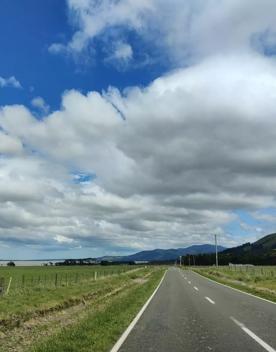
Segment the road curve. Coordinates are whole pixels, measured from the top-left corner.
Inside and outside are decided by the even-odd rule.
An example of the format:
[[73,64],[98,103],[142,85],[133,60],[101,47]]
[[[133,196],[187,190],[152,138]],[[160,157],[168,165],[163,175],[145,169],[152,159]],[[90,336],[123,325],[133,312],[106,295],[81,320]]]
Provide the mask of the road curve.
[[239,292],[206,279],[191,271],[183,271],[176,268],[170,268],[166,274],[161,286],[143,314],[120,348],[119,352],[184,352],[200,352],[205,351],[230,352],[260,352],[264,351],[276,352],[276,304],[271,303]]

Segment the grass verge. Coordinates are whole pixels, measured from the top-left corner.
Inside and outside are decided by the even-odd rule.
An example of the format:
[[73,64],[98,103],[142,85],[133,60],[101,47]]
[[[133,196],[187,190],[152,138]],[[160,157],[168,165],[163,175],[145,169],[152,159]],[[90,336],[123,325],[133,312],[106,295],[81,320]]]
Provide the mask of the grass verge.
[[127,289],[118,296],[109,298],[95,309],[95,307],[88,312],[87,317],[69,328],[62,329],[59,333],[49,338],[33,347],[32,352],[97,352],[101,352],[108,351],[115,343],[121,334],[126,328],[138,312],[141,307],[153,291],[159,282],[164,272],[164,268],[152,272],[147,281],[136,285]]
[[213,269],[191,269],[195,272],[203,276],[218,282],[226,285],[257,296],[271,301],[276,303],[276,291],[273,289],[275,284],[275,279],[272,285],[270,287],[265,279],[262,286],[262,281],[259,281],[257,286],[252,279],[249,282],[247,277],[240,274],[238,280],[236,280],[231,276],[227,276],[227,273],[222,272],[221,270],[217,270],[212,268]]
[[[129,270],[117,275],[112,275],[101,277],[95,281],[94,276],[70,286],[52,287],[28,287],[23,290],[18,291],[14,290],[8,295],[0,296],[0,330],[10,329],[19,326],[22,322],[34,317],[43,316],[52,312],[64,309],[78,304],[85,300],[92,299],[96,296],[101,295],[109,286],[112,287],[119,282],[124,283],[129,275],[134,275],[138,271],[142,273],[148,270],[141,267],[140,268]],[[72,272],[76,271],[73,267]]]

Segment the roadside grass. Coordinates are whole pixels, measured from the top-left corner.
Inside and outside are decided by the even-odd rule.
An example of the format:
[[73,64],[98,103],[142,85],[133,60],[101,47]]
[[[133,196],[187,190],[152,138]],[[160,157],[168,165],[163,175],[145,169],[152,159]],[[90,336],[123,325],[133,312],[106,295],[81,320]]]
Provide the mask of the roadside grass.
[[95,266],[77,265],[75,266],[60,266],[14,267],[4,267],[0,266],[0,284],[4,279],[4,288],[6,292],[10,277],[12,279],[10,289],[10,293],[14,292],[18,295],[27,288],[31,289],[38,288],[55,288],[63,286],[69,286],[80,283],[80,282],[95,279],[95,272],[98,278],[108,275],[117,274],[134,268],[130,265],[108,266]]
[[[110,286],[111,289],[117,283],[123,283],[126,279],[125,275],[132,275],[137,270],[141,271],[149,270],[142,267],[124,266],[124,268],[118,267],[117,272],[115,267],[97,268],[98,277],[96,281],[94,275],[94,271],[87,267],[71,268],[43,268],[18,268],[18,271],[14,270],[12,275],[20,277],[22,273],[54,272],[54,274],[62,272],[72,276],[78,274],[79,282],[73,282],[69,285],[64,284],[60,286],[52,286],[37,285],[24,287],[19,290],[15,289],[11,289],[8,295],[4,295],[0,296],[0,330],[17,326],[23,321],[35,316],[44,315],[48,312],[59,310],[78,304],[83,300],[92,298],[95,295],[100,295],[101,291],[105,290]],[[0,272],[1,277],[2,271]]]
[[240,267],[236,268],[222,267],[217,268],[213,267],[207,267],[197,268],[193,267],[192,270],[206,277],[214,280],[218,282],[238,289],[272,301],[276,303],[276,267]]
[[120,336],[138,312],[141,307],[156,287],[164,273],[164,269],[160,268],[151,272],[147,281],[143,280],[139,283],[136,281],[135,285],[125,289],[120,295],[106,299],[103,303],[90,309],[87,313],[87,317],[76,324],[67,328],[62,329],[59,333],[47,339],[33,347],[30,351],[35,352],[101,352],[110,350]]

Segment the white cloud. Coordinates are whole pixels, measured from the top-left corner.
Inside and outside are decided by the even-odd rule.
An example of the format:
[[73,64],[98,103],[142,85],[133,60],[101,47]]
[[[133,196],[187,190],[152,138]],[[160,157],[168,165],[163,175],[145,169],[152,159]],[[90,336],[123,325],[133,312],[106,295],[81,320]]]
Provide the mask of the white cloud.
[[[224,231],[226,225],[239,219],[233,210],[244,209],[258,217],[258,210],[276,206],[275,156],[276,152],[276,64],[274,58],[266,56],[251,43],[268,27],[273,33],[275,0],[232,2],[215,0],[197,1],[109,1],[71,0],[68,5],[78,30],[66,47],[57,44],[53,50],[65,49],[78,54],[105,32],[122,26],[134,30],[146,40],[163,49],[178,68],[157,79],[145,88],[131,87],[121,91],[112,86],[104,93],[90,92],[85,95],[75,90],[64,92],[60,109],[38,121],[26,107],[17,105],[3,107],[0,112],[0,124],[3,137],[0,178],[0,198],[3,205],[0,212],[0,238],[3,243],[9,241],[58,246],[72,240],[76,246],[99,248],[132,248],[177,247],[212,240],[212,232],[221,233],[221,244],[236,244]],[[120,31],[108,53],[122,60],[133,60],[135,54]],[[96,177],[91,181],[76,183],[75,174],[92,174]],[[45,104],[41,99],[33,103],[41,109]],[[274,36],[270,36],[265,45],[273,45]],[[257,234],[259,226],[253,225]],[[266,42],[259,40],[258,46]],[[19,152],[24,144],[24,151]]]
[[31,102],[32,106],[40,110],[43,114],[47,114],[49,111],[50,107],[46,103],[42,97],[38,96],[38,97],[33,98]]
[[120,42],[115,44],[117,45],[116,46],[114,52],[109,58],[111,60],[127,62],[132,59],[133,54],[132,47],[128,44]]
[[[70,41],[64,44],[60,43],[52,43],[49,47],[49,52],[53,54],[72,54],[74,58],[82,54],[93,42],[96,37],[104,35],[107,29],[122,26],[131,29],[140,30],[144,25],[144,21],[143,17],[148,15],[148,12],[154,11],[152,0],[142,0],[138,1],[132,0],[119,1],[117,2],[106,0],[100,1],[90,0],[86,1],[78,0],[68,0],[68,7],[72,24],[76,31]],[[122,38],[117,39],[113,38],[109,43],[115,44],[114,59],[118,59],[129,60],[132,56],[132,49],[130,44],[124,44]]]
[[57,242],[62,244],[63,243],[68,243],[66,244],[70,243],[69,244],[74,242],[74,240],[69,238],[62,235],[56,235],[54,238]]
[[48,49],[50,53],[54,54],[58,54],[64,52],[66,52],[66,47],[62,44],[58,43],[54,43],[50,45]]
[[[125,31],[134,31],[147,45],[143,47],[159,49],[158,55],[162,59],[167,58],[174,66],[192,64],[207,56],[220,53],[224,55],[235,52],[246,52],[252,50],[252,39],[257,33],[267,32],[266,40],[269,44],[273,39],[276,28],[274,14],[276,7],[274,0],[246,0],[241,2],[237,0],[230,1],[226,0],[188,0],[184,2],[180,0],[173,0],[169,2],[164,0],[148,0],[144,1],[129,0],[123,1],[103,0],[97,1],[67,0],[71,23],[75,31],[70,41],[64,44],[55,43],[50,46],[50,53],[72,53],[75,57],[82,54],[89,46],[94,45],[94,39],[102,40],[104,44],[109,37],[109,44],[124,42]],[[150,50],[146,55],[152,55]]]
[[[225,245],[230,241],[223,233],[223,226],[237,218],[231,210],[243,208],[252,211],[265,207],[275,206],[276,188],[275,176],[276,129],[274,116],[276,112],[276,69],[274,61],[257,55],[218,57],[186,69],[181,69],[158,79],[145,89],[133,88],[121,93],[113,88],[102,94],[91,92],[86,95],[76,91],[67,92],[63,97],[61,109],[37,121],[27,109],[21,106],[11,106],[3,108],[0,115],[0,124],[6,133],[25,144],[27,154],[15,160],[11,158],[2,159],[2,198],[6,205],[2,217],[3,237],[12,232],[16,239],[23,238],[27,241],[56,241],[57,235],[74,240],[76,245],[89,246],[96,243],[98,247],[115,246],[141,248],[176,246],[209,241],[214,231],[220,231]],[[75,184],[72,170],[96,175],[96,179],[91,182]],[[125,116],[124,120],[118,110]]]
[[20,139],[13,137],[10,136],[0,131],[0,154],[17,154],[22,152],[23,151],[23,147],[21,142]]
[[0,76],[0,87],[7,87],[18,88],[22,88],[21,83],[13,76],[12,76],[8,78],[4,78]]

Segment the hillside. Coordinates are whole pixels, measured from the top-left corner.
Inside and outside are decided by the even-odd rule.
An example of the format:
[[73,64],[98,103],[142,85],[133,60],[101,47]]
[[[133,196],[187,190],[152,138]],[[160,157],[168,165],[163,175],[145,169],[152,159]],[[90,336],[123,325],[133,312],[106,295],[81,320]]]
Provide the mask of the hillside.
[[[249,243],[249,242],[239,246],[227,249],[221,252],[219,256],[219,263],[222,265],[228,265],[229,263],[240,264],[267,265],[276,265],[276,233],[274,233],[264,237],[253,243]],[[196,258],[198,265],[212,265],[214,262],[214,255],[198,255]]]
[[227,249],[223,251],[223,254],[232,255],[249,255],[247,254],[256,255],[262,255],[272,253],[274,252],[272,251],[276,251],[276,233],[275,233],[268,235],[251,244],[252,243],[246,243],[240,246],[235,247]]
[[[195,245],[184,248],[172,249],[159,249],[143,251],[124,257],[120,257],[120,260],[125,261],[172,261],[176,260],[180,256],[184,256],[188,254],[195,255],[201,253],[215,253],[215,246],[208,244],[204,244],[202,245]],[[218,245],[218,251],[222,251],[226,248]]]

